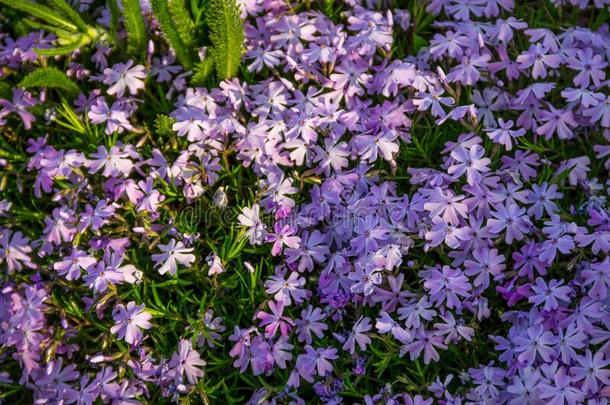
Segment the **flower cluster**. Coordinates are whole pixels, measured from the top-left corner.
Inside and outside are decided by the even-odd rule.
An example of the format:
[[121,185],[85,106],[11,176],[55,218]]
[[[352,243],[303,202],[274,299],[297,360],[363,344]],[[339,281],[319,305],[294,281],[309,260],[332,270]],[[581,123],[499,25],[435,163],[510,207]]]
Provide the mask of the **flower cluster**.
[[[498,403],[607,404],[610,397],[610,178],[610,32],[607,23],[581,27],[571,20],[556,29],[542,28],[527,17],[532,7],[509,0],[433,0],[406,10],[388,6],[392,2],[347,0],[321,11],[304,2],[241,0],[246,36],[243,77],[224,81],[212,89],[188,86],[189,75],[156,31],[158,23],[144,4],[149,31],[154,35],[144,62],[117,58],[119,52],[101,41],[91,52],[76,52],[66,60],[66,74],[88,83],[71,103],[52,101],[51,91],[14,88],[0,102],[0,133],[9,141],[28,143],[0,155],[11,188],[0,205],[0,364],[11,364],[10,372],[0,372],[0,386],[27,387],[36,403],[141,403],[158,398],[218,398],[227,394],[226,378],[253,404],[357,401],[369,404]],[[53,38],[40,32],[0,42],[0,72],[18,75],[40,61],[33,49],[49,46]],[[573,0],[549,3],[551,17],[608,13],[608,0]],[[106,5],[95,11],[109,24]]]

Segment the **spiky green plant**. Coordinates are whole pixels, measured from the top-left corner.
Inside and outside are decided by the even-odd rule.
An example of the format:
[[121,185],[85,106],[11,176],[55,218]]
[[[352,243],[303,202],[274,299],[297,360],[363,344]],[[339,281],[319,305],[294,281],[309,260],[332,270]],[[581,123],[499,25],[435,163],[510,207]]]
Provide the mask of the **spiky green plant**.
[[196,39],[195,37],[196,27],[190,15],[185,3],[185,0],[168,0],[168,8],[180,37],[185,46],[191,49],[195,49],[196,45]]
[[72,95],[79,93],[79,87],[61,71],[54,67],[46,67],[44,68],[40,68],[30,73],[22,79],[18,86],[25,88],[39,87],[54,88],[60,89],[65,91]]
[[[185,0],[151,0],[154,14],[161,26],[164,36],[185,68],[193,70],[192,83],[198,85],[211,84],[214,71],[217,80],[227,79],[234,76],[238,73],[243,50],[244,32],[239,8],[235,0],[211,0],[205,8],[197,9],[197,17],[194,21],[186,5]],[[206,27],[209,41],[197,43],[194,33],[201,27]],[[198,56],[198,47],[209,45],[208,52],[204,60],[197,62]],[[205,18],[201,18],[202,9],[206,10]],[[194,9],[191,3],[191,11]]]
[[125,28],[127,32],[127,53],[131,56],[137,59],[144,56],[146,49],[146,41],[147,39],[145,25],[139,0],[122,0],[124,21]]
[[177,27],[174,17],[170,11],[169,0],[151,0],[151,4],[154,14],[160,25],[165,38],[174,51],[180,63],[187,69],[191,69],[193,66],[193,59],[192,50],[187,47]]
[[72,52],[78,48],[87,44],[93,41],[101,35],[103,31],[85,22],[74,8],[64,0],[48,0],[49,6],[28,0],[0,0],[0,3],[12,8],[26,13],[36,18],[41,21],[26,20],[26,24],[30,25],[32,28],[41,29],[53,33],[57,36],[56,47],[50,48],[37,48],[33,49],[40,55],[47,56],[65,55]]
[[210,29],[210,38],[213,46],[211,53],[214,59],[215,67],[217,78],[221,80],[231,78],[237,74],[243,50],[244,36],[243,21],[241,20],[239,8],[235,0],[211,0],[208,14],[206,17],[206,22]]

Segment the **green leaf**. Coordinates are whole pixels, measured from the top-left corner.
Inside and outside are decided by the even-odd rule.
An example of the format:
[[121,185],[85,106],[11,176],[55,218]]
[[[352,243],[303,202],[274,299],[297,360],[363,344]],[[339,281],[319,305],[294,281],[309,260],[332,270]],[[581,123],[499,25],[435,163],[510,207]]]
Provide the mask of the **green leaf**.
[[168,8],[173,18],[172,19],[182,41],[187,48],[191,48],[195,47],[195,35],[196,28],[183,0],[168,0]]
[[5,98],[3,99],[8,99],[11,97],[12,87],[12,86],[5,82],[1,81],[0,82],[0,99]]
[[27,13],[44,21],[49,24],[63,29],[67,31],[76,32],[78,27],[73,23],[72,23],[61,15],[56,13],[49,8],[41,4],[35,3],[29,0],[0,0],[0,4],[4,4],[17,10]]
[[167,41],[174,51],[179,61],[187,70],[193,68],[193,59],[189,49],[185,45],[173,21],[172,16],[169,10],[168,0],[151,0],[152,8],[155,16],[159,22],[162,31]]
[[57,56],[69,54],[76,50],[81,44],[81,42],[77,40],[69,44],[52,48],[32,48],[36,53],[41,56]]
[[243,21],[241,20],[239,7],[234,0],[211,0],[208,14],[205,19],[210,29],[210,38],[213,46],[212,53],[214,60],[218,79],[222,80],[231,78],[237,74],[241,61],[241,57],[243,50],[244,34]]
[[25,19],[23,22],[27,26],[36,30],[42,30],[53,33],[60,38],[66,38],[72,36],[74,33],[65,30],[54,26],[29,19]]
[[198,86],[206,86],[210,84],[210,80],[212,76],[214,68],[214,59],[212,55],[209,55],[207,58],[197,64],[194,69],[194,73],[191,79],[191,84]]
[[107,0],[107,6],[110,13],[109,30],[110,35],[114,43],[117,44],[119,43],[118,36],[118,30],[120,15],[120,10],[118,6],[117,0]]
[[71,94],[75,94],[79,92],[79,87],[61,71],[53,67],[48,67],[46,68],[40,68],[29,74],[17,85],[20,87],[28,88],[37,87],[58,88],[66,91]]
[[140,5],[139,0],[122,0],[124,21],[125,26],[127,33],[127,39],[128,45],[127,50],[128,54],[134,57],[141,57],[144,55],[146,48],[146,31],[143,17]]
[[80,31],[86,33],[89,28],[88,26],[77,11],[73,9],[71,5],[64,0],[49,0],[50,4],[54,6],[55,8],[60,10],[64,15],[78,27]]

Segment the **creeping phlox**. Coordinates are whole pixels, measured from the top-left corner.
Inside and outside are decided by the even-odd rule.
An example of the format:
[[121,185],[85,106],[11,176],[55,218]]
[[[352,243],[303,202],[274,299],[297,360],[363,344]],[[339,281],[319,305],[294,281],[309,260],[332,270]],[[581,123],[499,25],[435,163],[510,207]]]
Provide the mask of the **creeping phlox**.
[[[533,4],[508,0],[417,0],[409,13],[389,1],[293,2],[278,0],[240,0],[246,39],[241,77],[223,81],[216,88],[188,87],[190,75],[163,42],[146,1],[141,1],[151,39],[145,62],[115,61],[112,43],[98,42],[91,52],[74,52],[65,62],[39,57],[33,49],[48,47],[54,37],[39,31],[18,37],[0,34],[0,77],[30,71],[35,63],[57,64],[82,83],[81,94],[59,104],[50,91],[12,87],[0,102],[0,131],[6,139],[28,140],[23,153],[7,148],[0,156],[9,183],[19,189],[0,202],[0,365],[0,387],[27,387],[36,403],[130,404],[188,397],[194,402],[225,383],[217,400],[234,388],[254,403],[467,404],[607,404],[610,400],[610,215],[607,199],[610,188],[610,31],[597,14],[608,15],[608,0],[554,0],[541,6],[559,24],[553,29],[530,24]],[[250,262],[228,252],[218,234],[200,237],[197,226],[183,224],[191,207],[199,216],[203,200],[213,222],[230,219],[234,245]],[[238,281],[246,283],[250,314],[222,318],[228,304],[215,304],[214,297],[232,286],[222,284],[239,271]],[[162,300],[156,288],[196,286],[191,314]],[[81,9],[111,25],[109,9],[80,0]],[[244,387],[225,387],[227,369],[244,375]],[[577,14],[590,26],[569,26],[560,16]],[[22,209],[21,192],[30,194],[36,211]],[[239,184],[238,169],[250,173],[257,183]]]

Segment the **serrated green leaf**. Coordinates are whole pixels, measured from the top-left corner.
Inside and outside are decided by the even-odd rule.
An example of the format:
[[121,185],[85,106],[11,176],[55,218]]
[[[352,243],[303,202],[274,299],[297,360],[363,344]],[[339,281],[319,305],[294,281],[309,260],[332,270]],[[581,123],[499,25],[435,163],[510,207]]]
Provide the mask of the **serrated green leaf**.
[[32,48],[36,53],[41,56],[58,56],[70,54],[74,51],[81,45],[81,41],[74,41],[74,42],[61,46],[50,48]]
[[194,69],[194,73],[191,79],[191,84],[198,86],[207,86],[210,82],[214,69],[215,64],[214,63],[213,55],[209,55],[207,58],[197,64]]
[[52,67],[48,67],[44,68],[40,68],[29,74],[17,85],[20,87],[28,88],[37,87],[58,88],[66,91],[72,94],[78,93],[79,89],[77,85],[62,72],[56,68]]
[[76,32],[78,27],[63,16],[54,12],[53,10],[41,4],[35,3],[29,0],[0,0],[0,4],[4,4],[17,10],[25,12],[46,22],[47,24],[59,27],[67,31]]
[[107,0],[107,6],[110,13],[109,32],[112,38],[114,43],[118,43],[118,33],[120,14],[120,10],[118,6],[117,0]]
[[193,22],[184,2],[186,0],[168,0],[168,9],[173,18],[172,19],[182,41],[187,48],[195,47],[195,30],[196,28],[194,22]]
[[127,32],[127,53],[135,58],[143,57],[146,49],[146,31],[143,17],[140,5],[139,0],[122,0],[124,21],[125,28]]
[[59,37],[68,37],[74,34],[73,33],[57,27],[51,25],[28,19],[24,19],[24,24],[33,29],[42,30],[53,33]]
[[243,22],[240,16],[240,10],[235,0],[212,0],[210,3],[209,12],[205,19],[210,29],[210,38],[213,46],[212,53],[214,60],[218,79],[222,80],[231,78],[237,74],[241,60],[241,56],[243,51],[244,33]]
[[173,21],[172,16],[169,10],[168,0],[151,0],[151,4],[153,12],[159,23],[162,31],[167,41],[174,51],[180,63],[187,69],[191,69],[193,66],[193,58],[189,50],[184,43]]
[[71,5],[64,0],[49,0],[49,3],[59,10],[72,22],[78,27],[80,31],[86,33],[89,28],[88,26],[77,11],[73,9]]

